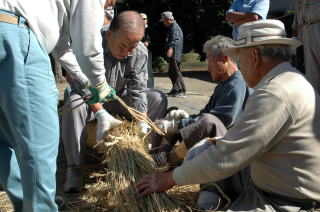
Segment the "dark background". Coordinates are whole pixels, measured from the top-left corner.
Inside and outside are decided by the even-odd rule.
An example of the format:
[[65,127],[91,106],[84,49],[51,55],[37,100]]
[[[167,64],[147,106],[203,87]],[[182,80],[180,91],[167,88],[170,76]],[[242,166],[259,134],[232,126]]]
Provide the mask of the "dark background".
[[172,11],[175,19],[180,26],[184,34],[184,53],[192,51],[200,54],[203,61],[204,57],[202,50],[203,44],[211,37],[219,34],[231,37],[231,33],[232,29],[231,25],[224,20],[225,12],[229,7],[232,1],[233,0],[123,0],[116,4],[115,12],[118,13],[125,10],[135,10],[147,14],[149,22],[149,30],[151,38],[152,47],[151,48],[154,56],[164,56],[164,41],[166,33],[166,29],[161,22],[158,22],[163,11]]

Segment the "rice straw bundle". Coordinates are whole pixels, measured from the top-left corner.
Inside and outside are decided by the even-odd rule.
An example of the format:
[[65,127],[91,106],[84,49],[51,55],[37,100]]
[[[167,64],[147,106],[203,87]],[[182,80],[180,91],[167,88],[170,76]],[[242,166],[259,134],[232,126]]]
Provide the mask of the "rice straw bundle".
[[100,198],[107,202],[104,203],[108,207],[112,206],[115,211],[138,211],[136,212],[145,211],[179,211],[179,204],[173,201],[169,195],[165,193],[156,193],[143,198],[139,198],[135,188],[135,185],[144,175],[156,172],[154,164],[152,159],[146,150],[147,144],[139,135],[139,131],[135,123],[123,121],[123,123],[110,130],[105,140],[108,146],[108,147],[103,153],[103,164],[105,164],[108,172],[105,180],[108,185],[108,189],[107,198]]

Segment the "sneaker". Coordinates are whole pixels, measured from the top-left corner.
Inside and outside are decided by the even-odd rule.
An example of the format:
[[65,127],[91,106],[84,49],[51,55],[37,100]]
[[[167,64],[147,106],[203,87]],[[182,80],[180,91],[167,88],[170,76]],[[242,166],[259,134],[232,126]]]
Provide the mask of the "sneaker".
[[75,166],[69,166],[67,169],[67,177],[66,181],[64,185],[64,192],[69,193],[79,193],[82,188],[82,182],[79,171],[81,171]]
[[186,97],[186,94],[183,92],[178,93],[173,94],[172,98],[173,97],[184,98]]
[[197,204],[198,207],[203,210],[207,210],[214,211],[218,210],[222,207],[223,203],[222,203],[223,201],[221,197],[217,194],[216,193],[204,190],[202,191],[200,191],[200,193],[196,204]]

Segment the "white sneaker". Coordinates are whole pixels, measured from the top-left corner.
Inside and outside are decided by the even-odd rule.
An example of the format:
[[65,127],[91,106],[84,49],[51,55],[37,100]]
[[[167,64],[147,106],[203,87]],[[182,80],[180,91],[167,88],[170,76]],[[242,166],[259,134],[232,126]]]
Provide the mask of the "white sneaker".
[[222,203],[222,198],[217,194],[213,192],[206,191],[204,190],[205,191],[200,191],[200,193],[197,202],[197,206],[202,209],[205,210],[210,210],[214,211],[219,209],[221,207]]
[[67,177],[66,181],[64,185],[64,192],[69,193],[76,193],[80,191],[82,187],[82,181],[79,172],[75,166],[69,166],[67,169]]

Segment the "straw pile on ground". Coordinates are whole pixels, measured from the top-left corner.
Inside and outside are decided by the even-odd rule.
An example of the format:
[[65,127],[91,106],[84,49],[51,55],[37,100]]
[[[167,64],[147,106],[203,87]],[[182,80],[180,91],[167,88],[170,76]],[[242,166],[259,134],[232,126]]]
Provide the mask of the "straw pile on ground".
[[105,192],[101,192],[98,203],[106,206],[114,208],[114,211],[151,211],[181,211],[181,206],[179,201],[175,200],[166,193],[156,193],[143,198],[139,198],[136,192],[135,187],[136,182],[145,175],[156,171],[153,161],[149,154],[147,152],[147,142],[139,136],[139,131],[134,123],[125,121],[122,124],[109,131],[105,141],[108,146],[103,152],[103,163],[107,168],[107,175],[105,179],[106,186],[105,187]]

